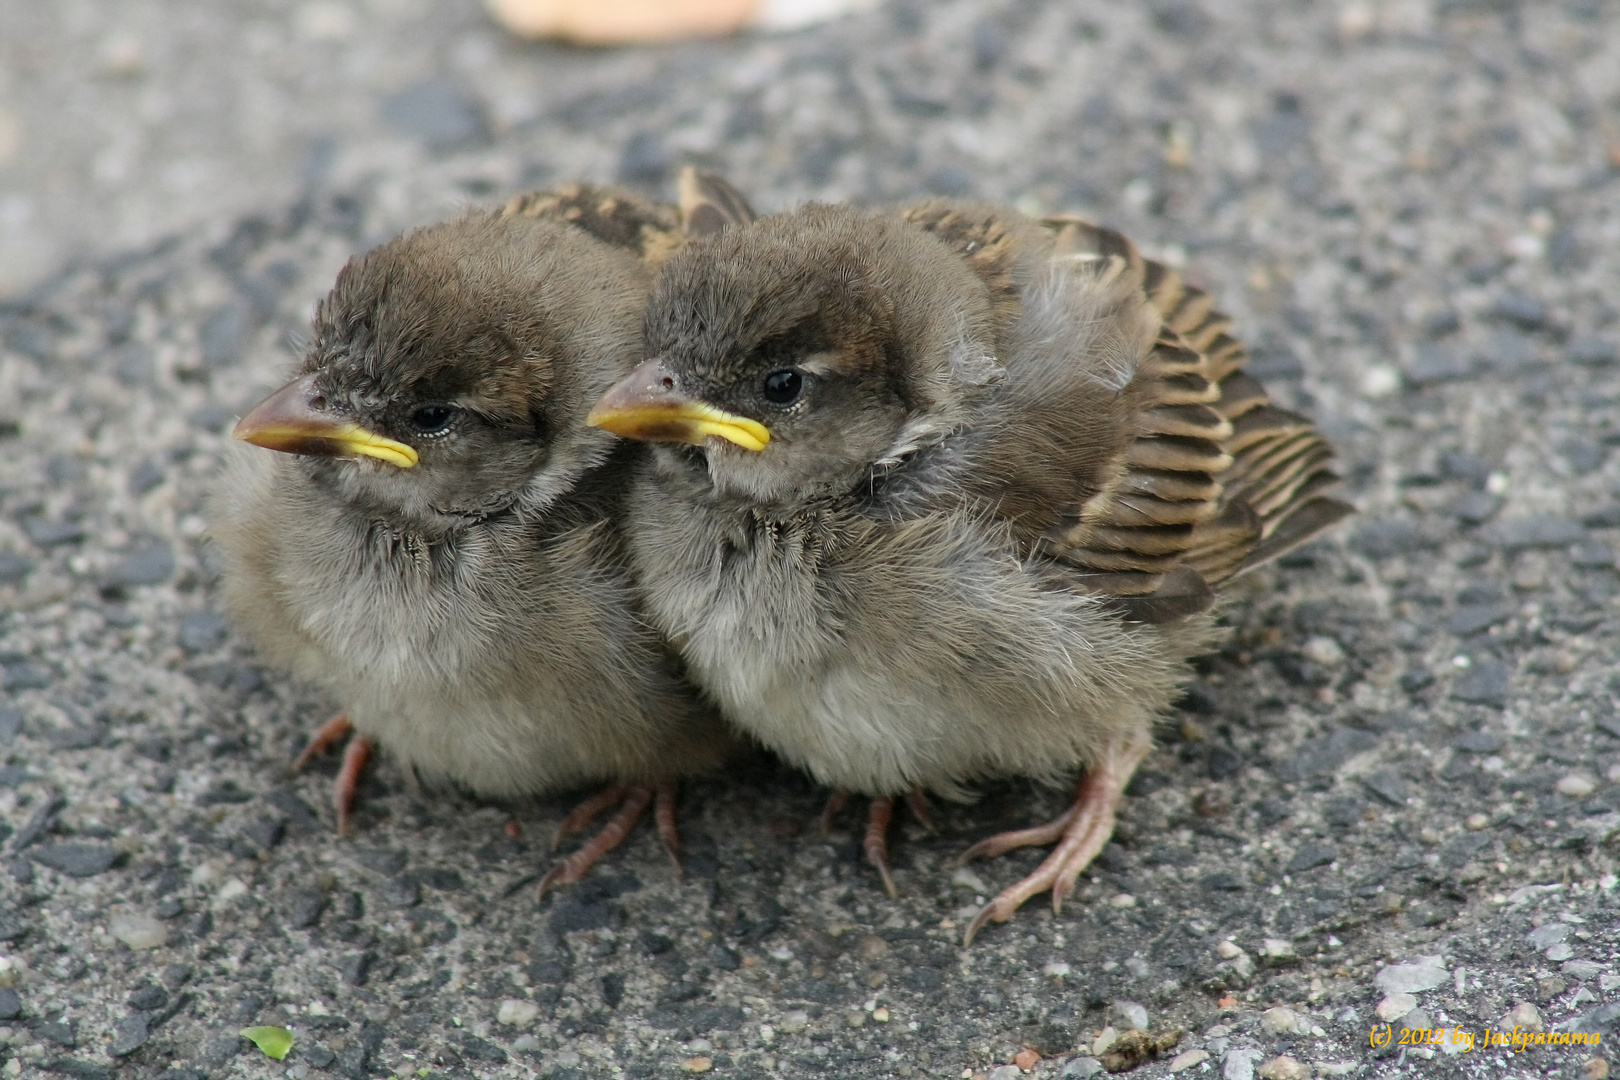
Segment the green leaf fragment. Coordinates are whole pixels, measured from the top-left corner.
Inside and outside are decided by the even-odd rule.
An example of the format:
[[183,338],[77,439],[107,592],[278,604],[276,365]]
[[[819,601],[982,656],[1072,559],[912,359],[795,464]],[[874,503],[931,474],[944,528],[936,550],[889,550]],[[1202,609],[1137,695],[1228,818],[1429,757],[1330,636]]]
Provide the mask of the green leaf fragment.
[[242,1029],[239,1034],[252,1042],[267,1056],[278,1061],[284,1059],[294,1044],[294,1034],[286,1028],[275,1026],[257,1026]]

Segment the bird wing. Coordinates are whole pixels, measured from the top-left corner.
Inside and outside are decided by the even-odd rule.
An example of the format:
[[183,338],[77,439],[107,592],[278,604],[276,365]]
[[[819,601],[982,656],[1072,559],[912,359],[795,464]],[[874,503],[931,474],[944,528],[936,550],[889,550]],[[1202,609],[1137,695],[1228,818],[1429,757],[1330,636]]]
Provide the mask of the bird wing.
[[[1045,219],[1034,230],[988,208],[937,201],[907,210],[907,218],[940,238],[978,273],[1004,327],[1029,309],[1019,282],[1019,246],[1038,245],[1058,264],[1082,262],[1094,268],[1096,292],[1118,298],[1091,321],[1126,324],[1146,316],[1158,332],[1115,340],[1132,340],[1132,371],[1124,385],[1102,393],[1093,373],[1075,363],[1045,365],[1034,386],[1010,391],[1001,429],[1015,439],[975,433],[972,456],[977,490],[1031,552],[1046,555],[1074,587],[1109,596],[1133,619],[1164,623],[1212,604],[1212,587],[1299,545],[1353,509],[1326,494],[1339,480],[1328,468],[1333,450],[1306,418],[1272,405],[1261,384],[1244,370],[1248,357],[1208,294],[1187,284],[1171,267],[1143,257],[1123,235],[1071,216]],[[1048,359],[1074,355],[1061,348],[1041,348]],[[1110,344],[1099,336],[1088,349]]]
[[757,216],[742,194],[728,182],[717,175],[686,166],[678,178],[678,205],[684,231],[690,238],[718,232],[727,227],[751,224]]
[[744,197],[722,177],[687,166],[679,177],[679,206],[655,202],[622,187],[577,182],[513,197],[502,210],[503,215],[550,219],[574,225],[602,242],[632,251],[653,269],[691,238],[715,232],[729,225],[750,223],[756,216]]
[[1196,592],[1186,571],[1214,586],[1286,553],[1354,510],[1328,494],[1340,480],[1329,468],[1333,449],[1305,416],[1274,406],[1261,383],[1245,370],[1249,355],[1229,333],[1230,322],[1207,293],[1188,284],[1172,267],[1143,257],[1123,235],[1076,218],[1052,218],[1042,223],[1056,235],[1056,254],[1106,259],[1139,285],[1162,319],[1161,331],[1133,380],[1137,403],[1133,435],[1121,457],[1116,482],[1087,500],[1068,529],[1053,537],[1064,561],[1096,573],[1087,586],[1117,595],[1147,598],[1168,587],[1175,594]]

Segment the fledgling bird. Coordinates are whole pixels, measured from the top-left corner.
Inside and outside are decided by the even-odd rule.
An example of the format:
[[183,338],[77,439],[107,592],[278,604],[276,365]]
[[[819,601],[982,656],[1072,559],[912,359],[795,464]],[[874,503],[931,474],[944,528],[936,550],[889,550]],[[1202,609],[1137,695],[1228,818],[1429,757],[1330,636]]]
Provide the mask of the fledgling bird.
[[1110,231],[1073,218],[1038,221],[995,206],[936,200],[876,214],[817,204],[697,241],[664,264],[646,313],[645,362],[601,399],[589,421],[625,436],[662,443],[637,469],[626,533],[653,619],[683,654],[690,675],[736,724],[831,787],[874,797],[865,850],[892,891],[884,844],[894,797],[934,791],[952,798],[982,779],[1019,774],[1050,782],[1083,769],[1072,807],[1052,824],[985,840],[967,858],[1056,841],[1041,868],[988,903],[965,933],[969,942],[987,920],[1005,921],[1027,897],[1051,889],[1055,909],[1109,838],[1122,792],[1187,674],[1187,660],[1214,642],[1213,587],[1288,550],[1351,511],[1329,496],[1331,450],[1306,419],[1272,406],[1208,297]]
[[406,234],[350,261],[316,312],[311,345],[297,376],[241,418],[235,437],[283,453],[241,452],[234,457],[214,500],[212,533],[225,557],[223,596],[231,616],[265,659],[325,688],[346,709],[316,736],[300,761],[355,731],[333,792],[341,830],[346,828],[359,774],[374,742],[383,745],[419,776],[446,779],[484,797],[522,797],[600,782],[609,787],[565,820],[557,839],[615,805],[620,810],[591,842],[552,870],[540,887],[573,881],[629,831],[654,798],[664,843],[675,858],[674,780],[718,765],[732,746],[728,730],[680,679],[677,662],[638,611],[617,522],[632,455],[618,439],[582,423],[592,403],[639,360],[639,329],[653,267],[694,232],[750,216],[742,199],[716,178],[690,174],[682,178],[684,213],[619,190],[582,185],[517,198],[502,211],[481,211]]

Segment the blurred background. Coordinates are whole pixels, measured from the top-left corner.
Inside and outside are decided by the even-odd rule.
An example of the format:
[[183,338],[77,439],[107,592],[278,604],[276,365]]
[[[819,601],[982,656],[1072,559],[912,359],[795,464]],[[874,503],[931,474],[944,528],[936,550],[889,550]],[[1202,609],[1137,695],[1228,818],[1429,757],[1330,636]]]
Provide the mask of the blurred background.
[[[377,186],[386,216],[402,223],[443,213],[448,198],[477,199],[578,175],[658,188],[682,159],[728,168],[769,207],[809,197],[909,197],[920,189],[1012,198],[1103,213],[1128,226],[1176,212],[1191,187],[1229,206],[1269,180],[1277,196],[1320,206],[1366,206],[1406,179],[1461,181],[1450,158],[1477,137],[1480,165],[1513,140],[1533,140],[1544,175],[1523,178],[1542,194],[1570,186],[1565,172],[1613,167],[1620,54],[1599,0],[1520,5],[1496,0],[1343,0],[1333,3],[1166,0],[1135,4],[995,0],[932,4],[899,0],[795,34],[747,30],[735,37],[626,49],[527,41],[503,30],[477,0],[215,0],[59,0],[0,3],[0,296],[15,295],[67,263],[149,244],[197,222],[216,222],[286,204],[313,187]],[[1513,85],[1518,61],[1498,50],[1534,53],[1545,86]]]

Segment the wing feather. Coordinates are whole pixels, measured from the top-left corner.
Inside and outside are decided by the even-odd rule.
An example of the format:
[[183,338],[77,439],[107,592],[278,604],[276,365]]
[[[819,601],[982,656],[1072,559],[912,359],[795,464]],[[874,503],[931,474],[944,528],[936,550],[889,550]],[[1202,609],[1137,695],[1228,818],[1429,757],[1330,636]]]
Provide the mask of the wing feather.
[[1075,218],[1051,218],[1042,223],[1053,233],[1055,257],[1112,262],[1128,268],[1162,321],[1160,335],[1129,388],[1138,400],[1131,436],[1119,456],[1114,483],[1089,497],[1076,520],[1061,530],[1048,529],[1049,552],[1073,566],[1095,572],[1080,579],[1089,590],[1122,596],[1151,595],[1177,567],[1188,568],[1213,585],[1262,563],[1307,540],[1352,511],[1348,505],[1327,496],[1339,481],[1329,468],[1333,450],[1307,418],[1273,405],[1260,382],[1244,370],[1248,357],[1210,295],[1188,284],[1172,267],[1143,257],[1123,235]]
[[[984,449],[975,461],[1000,487],[983,493],[1028,545],[1065,574],[1071,587],[1119,599],[1126,617],[1151,622],[1178,619],[1212,602],[1209,588],[1264,562],[1309,539],[1352,510],[1328,494],[1339,481],[1330,468],[1332,449],[1307,418],[1273,405],[1262,384],[1244,369],[1249,358],[1209,294],[1188,284],[1175,269],[1145,257],[1120,233],[1069,216],[1045,219],[1035,229],[994,208],[937,200],[906,211],[907,219],[936,235],[979,272],[1004,318],[1015,320],[1030,307],[1028,254],[1033,248],[1055,268],[1087,266],[1099,287],[1129,289],[1159,328],[1142,341],[1125,386],[1098,386],[1083,356],[1069,360],[1071,370],[1045,375],[1045,390],[1065,407],[1008,396],[1019,412],[1006,416],[994,438],[1017,440],[1023,455]],[[1097,427],[1084,438],[1055,436],[1046,426]],[[1132,318],[1130,304],[1116,298],[1105,317]],[[1073,402],[1084,395],[1092,399],[1113,395],[1114,408]],[[1065,360],[1063,349],[1046,349],[1047,368]],[[1006,357],[1010,388],[1019,375],[1014,358]],[[1037,445],[1049,460],[1030,461]],[[1031,483],[1023,473],[1039,473],[1041,483]]]

